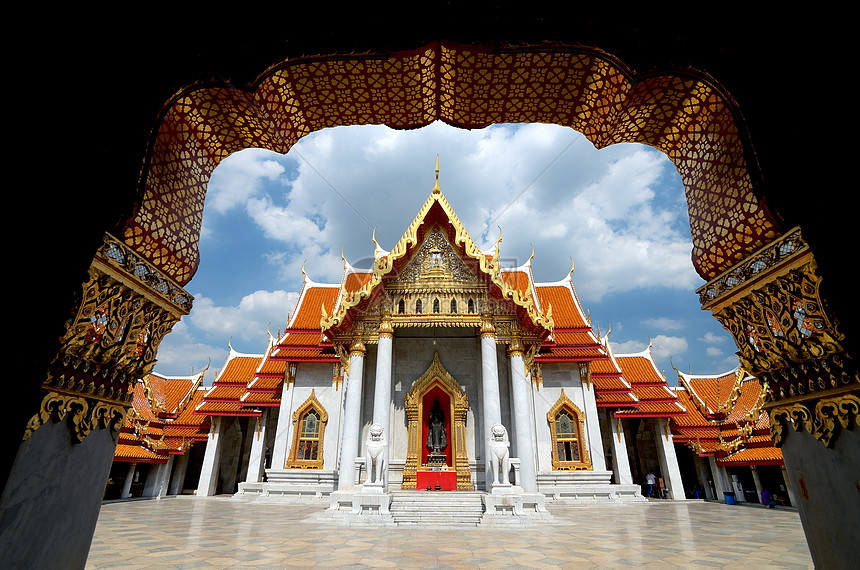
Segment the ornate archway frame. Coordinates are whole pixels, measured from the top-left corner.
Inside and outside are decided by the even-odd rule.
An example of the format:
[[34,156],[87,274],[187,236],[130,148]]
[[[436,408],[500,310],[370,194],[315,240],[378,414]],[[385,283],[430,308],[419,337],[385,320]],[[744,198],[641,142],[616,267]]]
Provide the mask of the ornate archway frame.
[[[593,468],[588,449],[585,443],[585,435],[584,414],[574,402],[570,400],[562,389],[560,397],[547,413],[547,419],[551,433],[552,449],[552,468],[554,471],[563,470],[592,470]],[[555,425],[555,419],[558,413],[565,408],[569,410],[575,414],[577,419],[578,441],[580,456],[580,461],[576,462],[565,462],[563,466],[559,457],[557,447],[557,435]]]
[[[313,390],[311,394],[305,402],[295,410],[292,416],[292,425],[293,434],[291,446],[285,468],[289,469],[293,468],[308,469],[322,469],[324,465],[324,439],[325,429],[329,415],[317,399]],[[299,441],[301,434],[301,420],[309,410],[314,410],[318,412],[320,417],[319,436],[318,438],[319,444],[317,459],[310,461],[298,460],[296,457]]]
[[408,429],[408,439],[407,458],[403,473],[402,489],[415,490],[418,469],[420,463],[422,440],[421,420],[424,414],[423,407],[424,396],[438,386],[450,396],[450,415],[453,434],[449,439],[453,447],[452,455],[457,476],[457,491],[471,491],[475,489],[471,481],[471,471],[469,467],[465,441],[465,426],[468,409],[468,397],[464,389],[440,363],[437,351],[430,366],[419,379],[414,382],[405,398],[405,407]]

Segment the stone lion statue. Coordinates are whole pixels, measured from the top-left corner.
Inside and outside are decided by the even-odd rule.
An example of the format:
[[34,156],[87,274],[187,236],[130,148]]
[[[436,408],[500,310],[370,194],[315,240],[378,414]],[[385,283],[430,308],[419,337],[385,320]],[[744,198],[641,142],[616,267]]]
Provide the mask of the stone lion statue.
[[506,428],[500,424],[496,424],[491,429],[491,434],[488,440],[492,479],[493,478],[492,484],[509,484],[509,477],[510,463],[509,450],[510,444]]
[[379,424],[374,423],[370,426],[366,446],[365,467],[367,471],[367,478],[365,483],[371,483],[382,484],[383,480],[384,458],[385,458],[384,451],[387,445],[387,441],[384,435],[384,428]]

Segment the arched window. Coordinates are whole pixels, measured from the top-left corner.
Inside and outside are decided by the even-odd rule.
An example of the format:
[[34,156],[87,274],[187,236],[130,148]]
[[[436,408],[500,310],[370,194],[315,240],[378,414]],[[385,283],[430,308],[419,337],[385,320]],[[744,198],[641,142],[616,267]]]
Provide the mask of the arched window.
[[405,301],[401,298],[398,304],[398,314],[404,314],[405,312]]
[[433,302],[433,313],[440,313],[440,303],[438,298],[435,298]]
[[422,314],[422,303],[421,299],[416,300],[415,309],[416,314]]
[[562,389],[560,398],[547,414],[553,444],[552,453],[553,470],[591,470],[592,466],[587,450],[583,443],[584,422],[582,413],[579,409],[566,395]]
[[286,468],[323,469],[323,440],[325,425],[328,418],[327,414],[315,397],[313,390],[311,396],[293,413],[293,442]]
[[563,409],[556,414],[555,422],[556,434],[555,439],[560,463],[580,462],[579,441],[576,424],[578,418],[569,409]]
[[451,300],[450,307],[450,311],[453,315],[457,313],[457,303],[456,299],[452,298]]
[[473,299],[469,299],[468,302],[467,311],[470,315],[475,313],[475,304]]

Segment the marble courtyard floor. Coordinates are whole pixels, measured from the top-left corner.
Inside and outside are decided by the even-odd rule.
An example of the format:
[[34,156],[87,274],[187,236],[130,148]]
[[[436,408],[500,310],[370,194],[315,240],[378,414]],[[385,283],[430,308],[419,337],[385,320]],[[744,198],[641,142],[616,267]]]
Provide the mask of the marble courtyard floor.
[[519,526],[443,527],[345,527],[324,517],[325,501],[312,501],[299,504],[250,503],[226,498],[169,497],[164,499],[106,503],[102,506],[86,569],[115,568],[378,568],[584,568],[671,567],[694,568],[812,568],[812,563],[797,511],[786,509],[764,509],[759,506],[724,505],[719,503],[651,501],[644,504],[614,506],[548,506],[556,521]]

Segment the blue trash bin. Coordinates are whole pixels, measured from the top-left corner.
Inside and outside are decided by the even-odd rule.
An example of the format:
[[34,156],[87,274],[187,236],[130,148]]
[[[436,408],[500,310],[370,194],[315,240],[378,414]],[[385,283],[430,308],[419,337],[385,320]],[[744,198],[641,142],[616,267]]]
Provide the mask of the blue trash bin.
[[733,492],[724,492],[725,502],[728,505],[735,505],[736,503],[735,496]]

